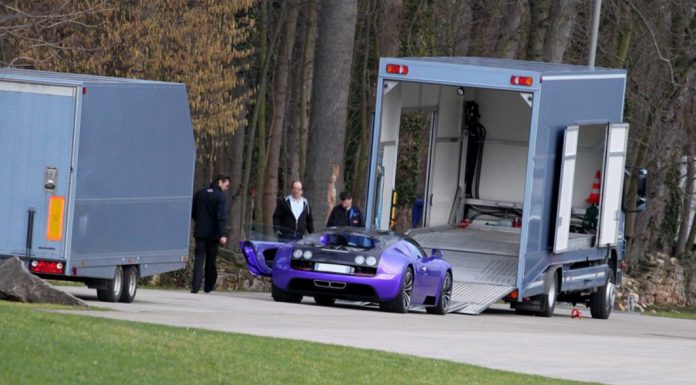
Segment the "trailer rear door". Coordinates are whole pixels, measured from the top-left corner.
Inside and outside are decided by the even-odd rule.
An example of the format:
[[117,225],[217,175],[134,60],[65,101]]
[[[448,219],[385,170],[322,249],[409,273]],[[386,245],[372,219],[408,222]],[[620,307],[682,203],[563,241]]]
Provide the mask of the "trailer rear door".
[[561,253],[568,249],[571,215],[577,150],[579,129],[579,126],[570,126],[566,129],[564,137],[563,154],[559,188],[558,209],[556,223],[556,229],[554,245],[554,253]]
[[620,216],[624,171],[629,125],[624,123],[619,124],[610,124],[609,129],[605,157],[603,178],[602,185],[601,206],[599,215],[598,236],[598,246],[615,245],[617,240]]
[[[42,258],[64,258],[65,232],[68,215],[70,168],[73,150],[73,136],[75,124],[75,103],[76,87],[33,84],[0,80],[0,178],[2,185],[0,189],[0,254],[24,256],[28,254],[28,245],[32,250],[30,255]],[[33,210],[33,227],[29,220]],[[30,227],[33,234],[29,237]]]

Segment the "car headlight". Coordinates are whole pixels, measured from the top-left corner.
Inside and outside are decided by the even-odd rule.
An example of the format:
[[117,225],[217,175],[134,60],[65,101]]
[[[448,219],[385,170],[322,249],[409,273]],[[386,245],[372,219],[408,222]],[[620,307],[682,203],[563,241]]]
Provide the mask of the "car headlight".
[[366,264],[370,266],[373,266],[377,264],[377,258],[373,256],[368,256],[365,260]]
[[359,255],[354,258],[355,263],[361,265],[364,263],[365,263],[365,257],[361,255]]
[[303,252],[302,257],[305,259],[311,259],[313,255],[312,251],[308,250],[307,250]]
[[303,251],[299,249],[295,249],[292,254],[293,258],[298,259],[302,257],[303,253]]

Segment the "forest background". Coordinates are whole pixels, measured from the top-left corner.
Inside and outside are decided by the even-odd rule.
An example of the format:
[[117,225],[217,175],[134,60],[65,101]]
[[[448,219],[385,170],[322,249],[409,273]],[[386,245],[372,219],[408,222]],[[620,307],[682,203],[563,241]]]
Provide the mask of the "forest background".
[[[187,85],[197,147],[195,188],[202,186],[217,172],[232,176],[230,221],[232,240],[241,238],[245,224],[270,222],[278,194],[288,194],[290,180],[301,179],[320,225],[337,199],[333,191],[352,190],[357,206],[364,207],[371,118],[373,112],[377,66],[380,57],[412,56],[480,56],[586,65],[588,56],[593,6],[592,0],[222,0],[0,0],[0,66],[181,82]],[[649,169],[648,209],[641,214],[628,213],[626,229],[628,271],[635,270],[644,256],[658,251],[675,257],[685,265],[696,265],[696,256],[691,252],[696,234],[693,217],[696,146],[696,0],[604,0],[601,11],[596,66],[627,69],[629,76],[624,117],[631,126],[627,166]],[[424,149],[422,118],[403,119],[399,179],[400,214],[407,215],[418,194],[417,178]],[[636,188],[635,180],[628,181],[629,197]]]

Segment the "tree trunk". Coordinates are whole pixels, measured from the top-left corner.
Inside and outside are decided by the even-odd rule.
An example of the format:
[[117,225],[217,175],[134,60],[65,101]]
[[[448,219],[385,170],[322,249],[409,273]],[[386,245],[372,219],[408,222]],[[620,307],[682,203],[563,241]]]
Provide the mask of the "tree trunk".
[[245,134],[246,126],[242,125],[236,130],[231,139],[231,143],[228,147],[229,152],[228,157],[230,161],[230,190],[229,195],[231,199],[229,207],[230,207],[230,244],[237,244],[241,237],[242,233],[242,201],[241,196],[244,195],[242,175],[244,146],[245,146]]
[[561,63],[565,52],[570,42],[570,39],[575,22],[577,13],[577,7],[579,0],[559,0],[553,2],[549,24],[549,28],[544,43],[543,56],[544,60],[556,63]]
[[694,158],[689,150],[688,144],[685,149],[687,154],[686,159],[686,174],[683,201],[678,236],[674,252],[675,257],[684,254],[689,233],[689,228],[694,190]]
[[516,58],[520,49],[520,45],[524,38],[525,31],[521,27],[522,23],[529,13],[529,0],[516,0],[508,5],[508,8],[504,23],[501,27],[501,32],[496,51],[500,57],[505,58],[512,59]]
[[299,0],[289,0],[284,3],[287,8],[284,31],[276,63],[273,100],[273,116],[270,130],[268,150],[268,159],[265,169],[265,176],[263,196],[262,222],[268,224],[272,223],[272,215],[277,201],[278,187],[278,174],[283,128],[285,119],[288,96],[288,88],[290,72],[290,62],[292,58],[299,7]]
[[299,179],[304,179],[306,174],[306,167],[307,147],[309,128],[309,110],[312,87],[313,83],[315,50],[318,12],[318,5],[316,0],[308,0],[308,18],[302,64],[302,76],[300,100],[299,147]]
[[341,174],[344,166],[343,160],[347,119],[347,113],[357,11],[357,0],[323,1],[320,8],[315,68],[307,158],[307,183],[308,197],[313,208],[314,217],[317,227],[322,227],[328,217],[329,211],[335,203],[336,191],[342,188]]
[[544,44],[548,30],[549,16],[549,12],[551,4],[549,0],[536,0],[530,2],[530,14],[531,18],[530,23],[530,33],[528,34],[527,51],[527,59],[537,61],[542,59],[543,50]]

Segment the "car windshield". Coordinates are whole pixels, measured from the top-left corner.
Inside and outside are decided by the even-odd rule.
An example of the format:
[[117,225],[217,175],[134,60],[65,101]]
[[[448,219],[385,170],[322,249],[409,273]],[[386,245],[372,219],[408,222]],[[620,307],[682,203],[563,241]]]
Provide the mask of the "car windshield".
[[362,249],[364,250],[375,249],[377,241],[368,235],[357,233],[337,233],[329,232],[327,233],[313,234],[299,242],[305,244],[310,244],[314,246],[318,246],[327,248],[346,249]]

